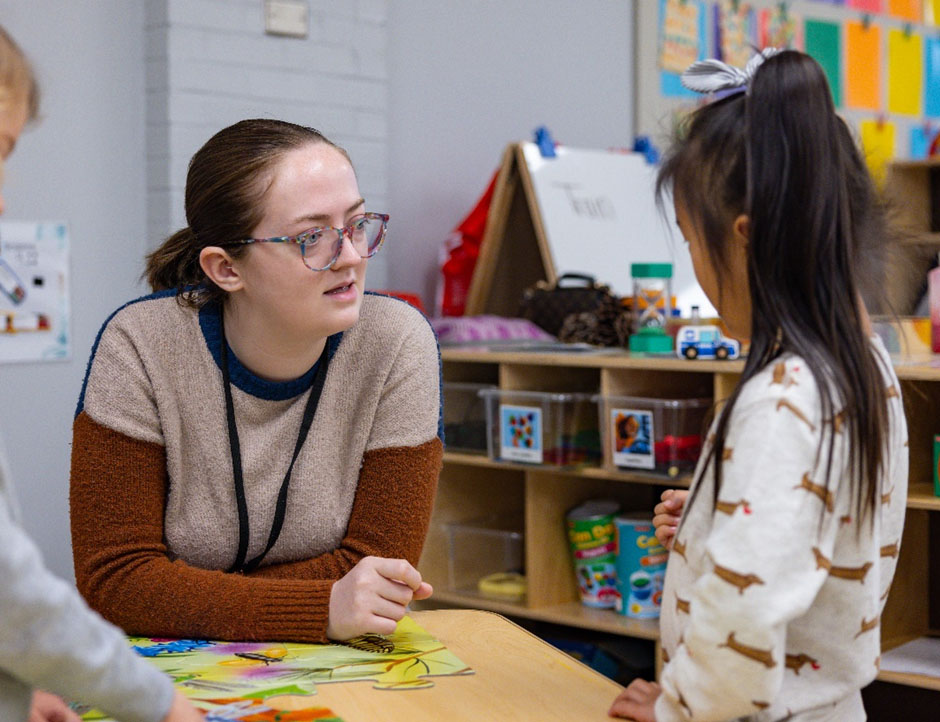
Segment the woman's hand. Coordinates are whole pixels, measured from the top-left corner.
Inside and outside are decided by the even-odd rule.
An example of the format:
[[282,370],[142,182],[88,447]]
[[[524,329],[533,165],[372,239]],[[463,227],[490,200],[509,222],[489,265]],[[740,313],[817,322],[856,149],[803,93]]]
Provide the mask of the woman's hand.
[[171,707],[163,722],[205,722],[205,718],[203,714],[192,705],[179,691],[175,691]]
[[410,601],[428,598],[433,591],[431,586],[422,580],[420,573],[406,560],[375,557],[365,557],[350,571],[333,585],[329,605],[329,619],[326,632],[328,638],[342,641],[365,633],[388,634],[394,632],[398,621],[405,616]]
[[673,541],[685,502],[688,495],[688,490],[668,489],[661,494],[661,502],[654,507],[654,516],[653,521],[656,537],[665,548],[671,549]]
[[82,722],[77,714],[59,697],[53,694],[39,690],[34,690],[29,713],[28,722]]
[[662,691],[658,683],[636,679],[616,698],[608,713],[612,717],[620,717],[630,719],[636,722],[656,722],[655,718],[654,707],[656,700]]

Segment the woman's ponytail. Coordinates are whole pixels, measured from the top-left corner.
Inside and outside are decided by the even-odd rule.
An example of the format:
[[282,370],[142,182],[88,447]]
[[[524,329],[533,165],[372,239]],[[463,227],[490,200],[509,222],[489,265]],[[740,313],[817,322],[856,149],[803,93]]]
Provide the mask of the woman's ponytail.
[[166,239],[158,248],[147,256],[144,275],[153,291],[175,289],[179,290],[202,283],[206,278],[199,262],[200,250],[195,235],[189,226],[179,230]]

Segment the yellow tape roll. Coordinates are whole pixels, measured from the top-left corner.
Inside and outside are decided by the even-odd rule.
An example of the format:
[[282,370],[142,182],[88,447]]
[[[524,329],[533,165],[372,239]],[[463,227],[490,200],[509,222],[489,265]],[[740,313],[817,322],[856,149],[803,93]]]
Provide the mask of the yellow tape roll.
[[478,590],[482,595],[512,601],[520,601],[525,598],[527,586],[525,576],[512,572],[490,574],[480,579],[478,583]]

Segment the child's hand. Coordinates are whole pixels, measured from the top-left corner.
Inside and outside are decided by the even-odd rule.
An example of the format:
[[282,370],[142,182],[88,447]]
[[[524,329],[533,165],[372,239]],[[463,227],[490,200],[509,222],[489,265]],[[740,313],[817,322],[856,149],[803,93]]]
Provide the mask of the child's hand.
[[679,520],[688,494],[688,490],[668,489],[661,494],[661,502],[654,507],[654,516],[653,521],[656,537],[665,548],[671,549]]
[[204,722],[205,718],[203,714],[192,705],[179,691],[175,691],[173,701],[169,712],[162,722]]
[[38,690],[34,690],[27,722],[81,722],[77,714],[59,697],[50,693]]
[[344,640],[366,633],[391,634],[395,629],[398,621],[405,616],[410,601],[428,598],[434,589],[422,579],[420,573],[406,560],[375,557],[365,557],[350,571],[333,585],[329,605],[329,619],[326,632],[329,639]]
[[655,702],[661,692],[661,688],[657,683],[636,679],[615,699],[608,713],[612,717],[620,717],[630,719],[636,722],[656,722],[654,710]]

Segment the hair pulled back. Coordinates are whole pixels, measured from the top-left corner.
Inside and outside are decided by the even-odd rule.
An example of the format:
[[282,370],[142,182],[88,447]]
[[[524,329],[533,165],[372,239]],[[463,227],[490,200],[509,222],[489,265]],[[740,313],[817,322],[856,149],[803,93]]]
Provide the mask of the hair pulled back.
[[[317,130],[283,121],[266,119],[247,119],[225,128],[214,135],[198,150],[189,163],[185,191],[185,213],[188,226],[175,232],[148,256],[144,274],[153,291],[176,289],[178,300],[184,304],[199,307],[211,301],[223,301],[226,294],[207,277],[199,264],[201,249],[247,238],[264,216],[263,199],[273,179],[273,168],[287,152],[312,143],[325,143],[335,148],[349,159],[346,153]],[[246,246],[229,246],[226,251],[236,258],[247,252]]]
[[[660,169],[657,185],[659,197],[670,188],[697,226],[719,279],[725,264],[732,220],[742,213],[749,217],[748,282],[752,305],[751,348],[740,381],[717,424],[715,441],[708,453],[714,465],[716,499],[721,485],[722,458],[729,420],[742,385],[783,353],[790,352],[803,357],[819,388],[824,420],[843,413],[849,442],[849,469],[859,518],[875,511],[880,493],[879,482],[888,436],[886,390],[863,326],[859,300],[861,290],[872,291],[859,260],[886,245],[884,212],[850,131],[836,113],[824,73],[816,61],[801,52],[786,51],[769,58],[758,68],[749,89],[701,107],[688,119]],[[824,483],[828,488],[834,440],[831,431],[821,441],[816,460],[824,459]]]

